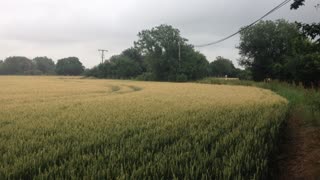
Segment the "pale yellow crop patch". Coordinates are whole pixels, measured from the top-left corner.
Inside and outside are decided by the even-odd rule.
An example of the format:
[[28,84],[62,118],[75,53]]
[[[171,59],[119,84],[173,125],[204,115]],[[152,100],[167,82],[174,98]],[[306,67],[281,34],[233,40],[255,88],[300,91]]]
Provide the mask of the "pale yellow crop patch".
[[285,102],[285,100],[270,91],[252,87],[231,86],[219,85],[212,85],[189,83],[175,83],[153,82],[142,82],[134,81],[112,80],[82,79],[78,77],[57,77],[51,76],[47,77],[27,76],[2,76],[0,79],[0,107],[29,105],[29,106],[41,104],[66,103],[94,101],[116,101],[125,101],[129,102],[137,99],[134,98],[141,98],[137,103],[146,103],[146,100],[154,100],[150,103],[160,104],[165,102],[172,103],[172,105],[190,107],[202,105],[215,106],[253,104],[257,103],[264,104],[279,102]]
[[[287,101],[270,91],[252,87],[198,84],[194,83],[180,83],[148,82],[117,80],[85,79],[79,77],[31,76],[0,76],[0,155],[0,178],[57,178],[72,177],[76,178],[90,177],[111,179],[135,177],[139,179],[147,174],[151,177],[159,176],[170,178],[174,176],[170,169],[180,168],[181,178],[190,178],[196,175],[201,177],[218,178],[228,177],[239,172],[249,172],[242,177],[259,177],[260,171],[252,171],[251,167],[266,168],[265,157],[270,143],[260,141],[252,137],[260,138],[264,136],[272,137],[277,131],[285,114]],[[247,163],[248,170],[238,170],[241,162]],[[211,158],[210,163],[216,164],[207,167],[206,155]],[[256,149],[250,147],[262,147],[258,159]],[[224,162],[218,159],[224,157]],[[223,150],[228,147],[228,151]]]

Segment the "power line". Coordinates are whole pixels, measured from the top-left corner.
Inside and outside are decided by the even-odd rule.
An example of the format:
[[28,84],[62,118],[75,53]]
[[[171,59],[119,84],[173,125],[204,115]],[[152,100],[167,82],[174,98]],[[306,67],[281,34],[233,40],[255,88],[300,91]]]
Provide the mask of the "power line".
[[260,18],[258,19],[252,23],[248,25],[243,28],[242,28],[236,32],[226,37],[216,41],[209,43],[198,45],[193,46],[195,47],[204,47],[212,45],[217,44],[226,40],[236,35],[245,30],[254,25],[258,22],[260,21],[267,16],[271,14],[285,5],[291,1],[292,0],[286,0],[284,1],[280,4],[268,12]]

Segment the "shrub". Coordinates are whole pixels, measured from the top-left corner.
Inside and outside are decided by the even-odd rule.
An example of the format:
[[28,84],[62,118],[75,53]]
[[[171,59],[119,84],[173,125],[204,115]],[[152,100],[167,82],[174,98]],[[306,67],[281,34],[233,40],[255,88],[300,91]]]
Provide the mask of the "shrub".
[[188,77],[184,74],[178,74],[176,77],[176,81],[179,82],[187,82],[188,81]]
[[142,74],[137,76],[136,79],[136,80],[147,81],[154,81],[156,79],[154,74],[150,72],[146,72]]

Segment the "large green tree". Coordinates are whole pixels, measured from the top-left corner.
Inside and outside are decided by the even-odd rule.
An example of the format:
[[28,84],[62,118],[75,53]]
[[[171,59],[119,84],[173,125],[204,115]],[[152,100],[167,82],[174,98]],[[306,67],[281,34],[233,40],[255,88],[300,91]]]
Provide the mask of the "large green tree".
[[84,67],[77,57],[67,57],[69,58],[65,58],[58,60],[56,67],[56,73],[60,75],[79,75],[83,73],[84,71]]
[[241,58],[239,60],[239,64],[251,70],[252,74],[254,80],[260,81],[266,78],[286,79],[284,64],[287,64],[288,59],[287,56],[292,56],[295,52],[295,46],[300,43],[303,39],[299,34],[299,30],[295,23],[289,23],[284,20],[278,20],[276,21],[262,21],[257,24],[256,25],[246,29],[243,29],[240,33],[240,43],[238,47],[240,51]]
[[194,48],[191,45],[187,44],[187,39],[181,37],[179,29],[176,29],[169,25],[161,25],[148,30],[144,30],[138,33],[139,41],[134,42],[135,48],[140,51],[145,58],[144,59],[147,66],[147,71],[153,74],[154,80],[169,81],[175,81],[179,77],[183,76],[189,79],[201,78],[206,74],[207,68],[203,70],[203,66],[206,66],[208,63],[205,57],[198,52],[195,52]]
[[41,71],[42,74],[54,74],[55,72],[55,64],[53,60],[47,57],[37,57],[33,59],[33,62],[38,70]]
[[1,74],[32,74],[34,70],[35,69],[31,60],[25,57],[19,56],[12,56],[14,57],[9,57],[5,59],[1,66]]
[[235,77],[237,72],[237,71],[234,65],[231,60],[224,58],[220,56],[218,56],[215,61],[211,62],[210,65],[210,75],[213,76],[220,77],[224,77],[226,75],[230,77]]
[[209,64],[205,56],[199,52],[195,51],[193,46],[187,43],[187,39],[180,37],[180,31],[168,25],[161,25],[148,30],[144,30],[137,34],[139,38],[134,44],[134,47],[125,50],[119,55],[111,57],[110,60],[100,64],[85,73],[89,76],[112,78],[136,78],[143,80],[176,81],[183,81],[199,79],[208,75],[208,70]]

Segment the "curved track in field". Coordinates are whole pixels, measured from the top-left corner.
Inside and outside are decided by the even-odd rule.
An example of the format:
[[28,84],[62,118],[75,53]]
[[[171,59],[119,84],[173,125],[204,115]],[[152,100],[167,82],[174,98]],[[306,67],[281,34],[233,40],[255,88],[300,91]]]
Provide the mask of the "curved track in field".
[[129,93],[142,90],[142,88],[137,86],[131,85],[126,85],[120,84],[122,85],[108,85],[108,88],[110,88],[109,91],[111,93],[118,93],[120,94]]

